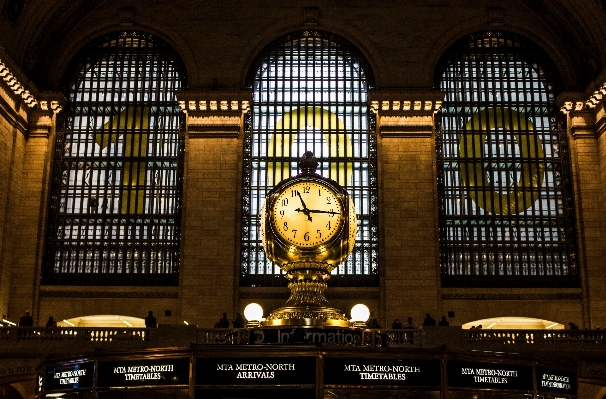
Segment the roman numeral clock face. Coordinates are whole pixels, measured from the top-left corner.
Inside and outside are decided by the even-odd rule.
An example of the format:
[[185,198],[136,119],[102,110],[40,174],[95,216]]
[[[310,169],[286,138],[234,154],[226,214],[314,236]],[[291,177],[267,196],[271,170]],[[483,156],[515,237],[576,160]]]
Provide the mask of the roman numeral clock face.
[[279,196],[275,202],[272,211],[272,223],[275,231],[288,242],[296,246],[310,248],[326,243],[337,233],[341,224],[341,205],[334,193],[324,185],[313,182],[300,182],[287,187]]

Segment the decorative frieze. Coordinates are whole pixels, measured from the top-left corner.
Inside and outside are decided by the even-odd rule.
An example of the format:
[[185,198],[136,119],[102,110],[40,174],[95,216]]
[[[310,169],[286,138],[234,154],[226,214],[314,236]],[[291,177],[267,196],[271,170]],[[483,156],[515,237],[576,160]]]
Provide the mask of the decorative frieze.
[[187,114],[187,133],[189,138],[211,138],[209,137],[237,138],[242,133],[243,127],[243,116],[249,111],[252,100],[252,92],[229,92],[209,91],[207,92],[182,92],[177,95],[179,106],[183,112]]
[[19,81],[4,63],[0,60],[0,77],[5,83],[14,94],[22,98],[25,104],[31,109],[35,108],[38,104],[34,97]]
[[432,137],[434,130],[434,116],[441,108],[445,93],[437,92],[370,92],[370,109],[377,115],[377,132],[381,137],[386,138],[419,137]]
[[606,82],[602,86],[595,90],[590,94],[567,92],[562,94],[558,99],[558,104],[560,104],[560,112],[568,116],[569,120],[569,127],[572,134],[575,139],[584,138],[593,138],[600,137],[606,130],[606,105],[603,100],[606,94]]

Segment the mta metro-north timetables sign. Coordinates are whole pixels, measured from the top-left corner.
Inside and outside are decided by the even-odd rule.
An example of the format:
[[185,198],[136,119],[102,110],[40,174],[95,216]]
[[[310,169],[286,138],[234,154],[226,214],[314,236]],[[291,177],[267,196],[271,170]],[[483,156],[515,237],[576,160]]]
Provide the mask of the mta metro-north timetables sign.
[[347,385],[390,385],[440,387],[441,383],[440,360],[434,360],[377,359],[341,358],[325,358],[324,384]]

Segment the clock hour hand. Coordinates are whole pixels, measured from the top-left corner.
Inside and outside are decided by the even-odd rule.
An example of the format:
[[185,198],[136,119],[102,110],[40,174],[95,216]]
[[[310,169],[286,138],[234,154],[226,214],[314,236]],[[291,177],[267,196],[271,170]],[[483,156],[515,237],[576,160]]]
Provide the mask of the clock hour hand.
[[299,191],[296,191],[297,194],[303,206],[303,210],[300,210],[299,208],[295,209],[304,213],[307,215],[309,221],[312,221],[312,218],[306,205]]
[[307,215],[309,221],[312,221],[312,218],[310,214],[310,210],[306,208],[302,209],[301,208],[297,208],[294,210],[298,212],[302,212],[306,215]]
[[308,209],[299,191],[296,191],[297,195],[298,195],[303,206],[304,210],[308,210]]

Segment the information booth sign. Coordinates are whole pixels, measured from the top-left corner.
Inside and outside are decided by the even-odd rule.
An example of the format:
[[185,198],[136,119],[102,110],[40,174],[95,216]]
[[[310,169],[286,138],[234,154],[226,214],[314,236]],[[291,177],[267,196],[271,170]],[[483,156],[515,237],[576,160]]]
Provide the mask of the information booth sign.
[[545,392],[569,395],[577,395],[576,373],[537,367],[536,369],[537,391],[540,392]]
[[48,391],[53,390],[90,388],[93,386],[94,376],[94,362],[88,362],[86,363],[79,363],[67,365],[50,366],[45,369],[42,384],[42,390]]
[[368,359],[324,358],[324,384],[329,385],[393,385],[427,387],[441,387],[441,382],[440,360],[413,360],[391,359]]
[[287,385],[316,384],[316,357],[271,357],[269,358],[196,358],[196,385]]
[[487,388],[503,390],[516,390],[533,391],[532,366],[528,365],[500,364],[473,362],[453,361],[448,361],[447,367],[448,387],[475,388]]
[[165,358],[163,359],[146,360],[132,361],[128,360],[104,362],[99,362],[98,368],[97,387],[126,387],[149,386],[182,385],[189,385],[189,358]]

